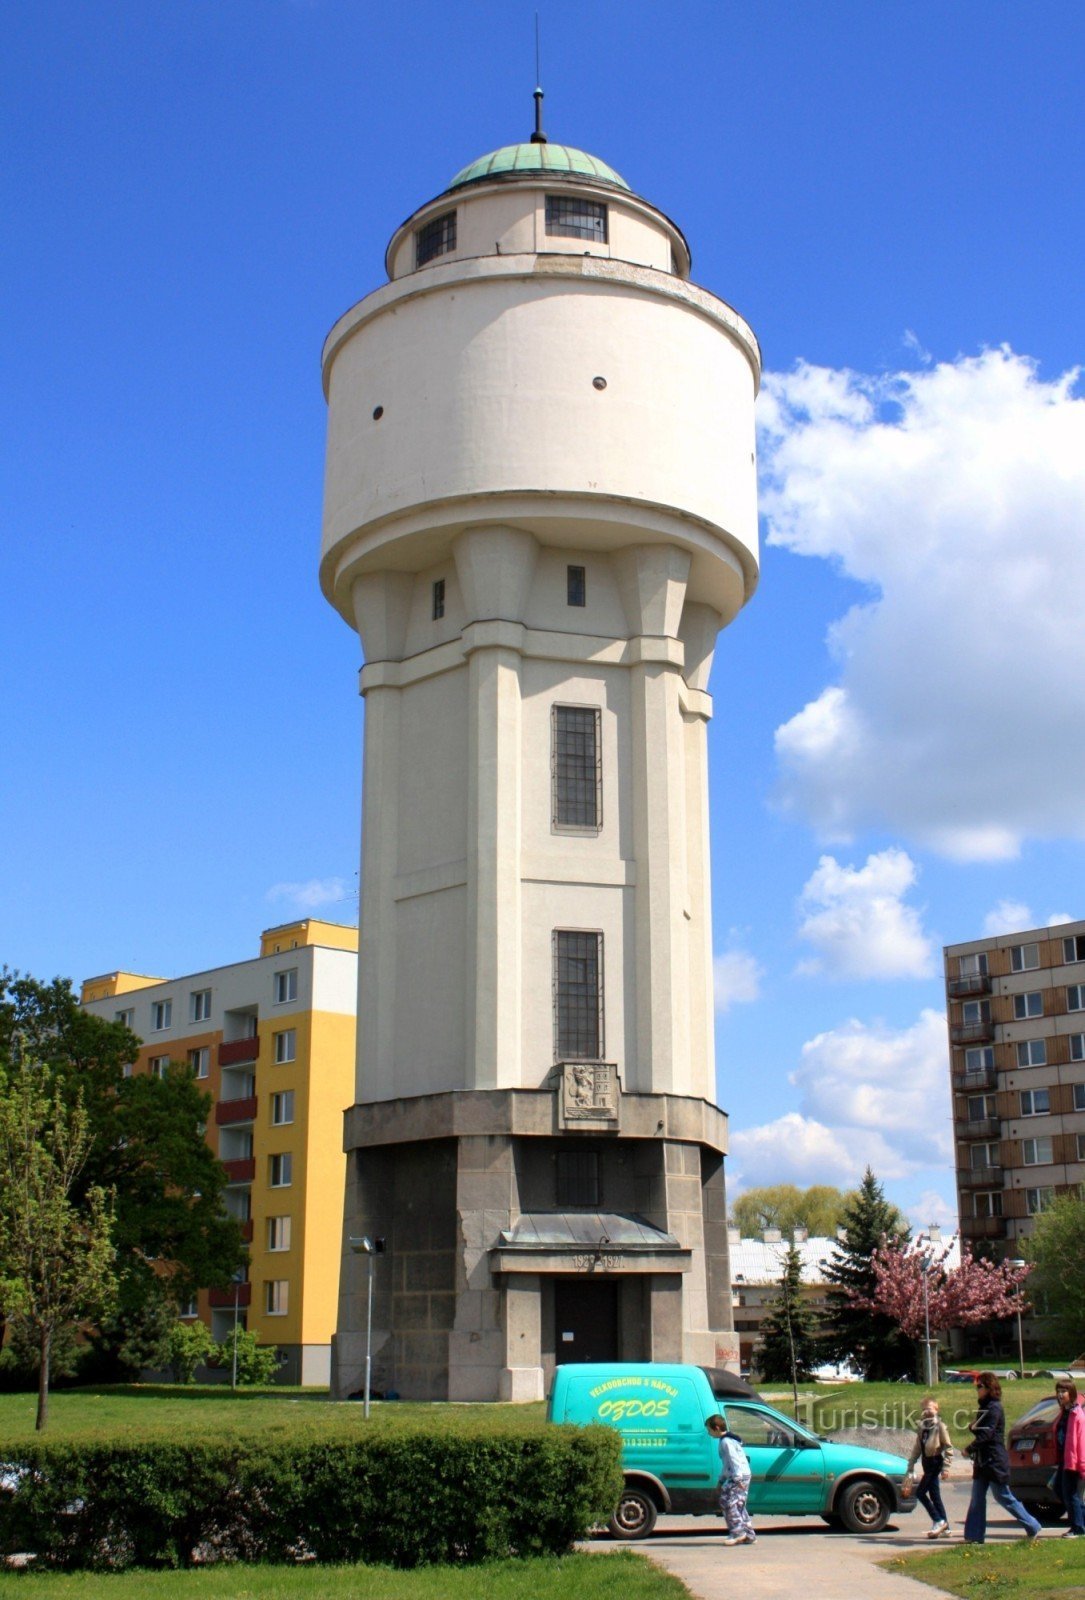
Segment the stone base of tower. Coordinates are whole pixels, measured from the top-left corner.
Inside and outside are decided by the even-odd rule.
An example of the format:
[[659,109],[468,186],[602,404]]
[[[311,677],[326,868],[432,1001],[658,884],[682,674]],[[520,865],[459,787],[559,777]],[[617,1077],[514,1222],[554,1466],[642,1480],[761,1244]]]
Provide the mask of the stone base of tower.
[[[333,1342],[332,1391],[341,1399],[364,1387],[368,1272],[373,1271],[371,1354],[373,1393],[412,1399],[522,1401],[542,1399],[555,1364],[572,1360],[649,1360],[737,1366],[738,1346],[732,1319],[724,1176],[726,1116],[706,1101],[670,1095],[602,1093],[588,1106],[559,1089],[460,1092],[357,1105],[346,1113],[347,1184],[338,1332]],[[364,1236],[385,1240],[383,1254],[356,1255],[349,1240]]]

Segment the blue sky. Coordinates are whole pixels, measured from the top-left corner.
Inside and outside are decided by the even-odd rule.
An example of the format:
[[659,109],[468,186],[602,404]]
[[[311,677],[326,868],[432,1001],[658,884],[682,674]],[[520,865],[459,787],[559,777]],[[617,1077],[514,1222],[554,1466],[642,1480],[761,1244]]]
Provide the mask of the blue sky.
[[[720,1101],[732,1115],[735,1179],[852,1180],[867,1158],[918,1222],[952,1205],[938,947],[994,926],[1082,915],[1085,649],[1080,621],[1085,424],[1074,373],[1083,339],[1080,74],[1085,16],[1071,4],[540,4],[548,133],[600,155],[684,227],[696,278],[747,316],[764,346],[762,586],[717,649],[711,742]],[[360,778],[357,642],[320,596],[316,580],[325,418],[317,365],[323,336],[339,313],[381,282],[384,244],[397,224],[471,159],[530,130],[535,4],[365,6],[330,0],[189,0],[177,7],[34,2],[8,9],[4,119],[0,644],[4,710],[0,954],[23,971],[81,977],[120,966],[169,975],[249,956],[261,927],[304,911],[353,917]]]

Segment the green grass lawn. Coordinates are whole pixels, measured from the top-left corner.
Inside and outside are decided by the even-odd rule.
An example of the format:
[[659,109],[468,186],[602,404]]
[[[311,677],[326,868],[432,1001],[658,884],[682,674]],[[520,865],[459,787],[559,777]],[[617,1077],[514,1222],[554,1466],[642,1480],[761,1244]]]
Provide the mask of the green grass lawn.
[[[436,1430],[533,1432],[543,1425],[544,1405],[457,1405],[375,1401],[367,1423],[360,1402],[331,1402],[326,1391],[274,1388],[231,1391],[223,1387],[131,1385],[57,1391],[51,1398],[47,1429],[37,1438],[63,1440],[88,1438],[137,1441],[156,1436],[190,1438],[210,1434],[222,1439],[256,1435],[267,1437],[355,1436],[362,1430],[390,1430],[431,1426]],[[0,1394],[0,1453],[24,1440],[34,1439],[35,1395]]]
[[385,1568],[337,1567],[226,1566],[177,1573],[137,1571],[120,1575],[20,1573],[0,1574],[0,1600],[144,1600],[306,1600],[460,1600],[569,1600],[688,1600],[688,1592],[678,1580],[655,1567],[644,1557],[624,1550],[606,1554],[575,1554],[563,1557],[501,1562],[467,1568],[434,1567],[402,1572]]
[[1008,1543],[990,1543],[980,1547],[951,1547],[928,1553],[904,1556],[882,1564],[885,1568],[970,1600],[1080,1600],[1085,1596],[1085,1541],[1043,1537],[1036,1541],[1015,1540]]
[[[914,1428],[917,1424],[921,1402],[928,1393],[935,1396],[954,1443],[959,1447],[971,1440],[967,1425],[977,1412],[973,1387],[961,1384],[938,1384],[929,1389],[925,1385],[892,1383],[857,1383],[835,1386],[801,1385],[797,1418],[816,1432],[828,1433],[859,1426]],[[1008,1426],[1039,1400],[1054,1393],[1053,1379],[1025,1379],[1003,1383],[1003,1401]],[[791,1394],[773,1385],[771,1403],[788,1414],[796,1414]]]

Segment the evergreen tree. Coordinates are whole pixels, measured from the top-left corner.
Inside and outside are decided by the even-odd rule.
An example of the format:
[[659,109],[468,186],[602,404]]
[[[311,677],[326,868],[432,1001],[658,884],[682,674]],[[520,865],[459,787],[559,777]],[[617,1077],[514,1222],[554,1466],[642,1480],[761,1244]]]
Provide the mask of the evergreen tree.
[[877,1286],[873,1255],[882,1242],[905,1241],[909,1231],[898,1209],[885,1199],[884,1192],[869,1167],[855,1196],[844,1214],[843,1235],[824,1273],[830,1286],[826,1299],[825,1330],[821,1343],[824,1360],[853,1363],[872,1382],[910,1375],[916,1368],[915,1347],[891,1318],[858,1302],[862,1299],[873,1300]]
[[779,1284],[779,1293],[770,1304],[769,1313],[761,1326],[761,1342],[757,1356],[757,1367],[762,1380],[785,1381],[794,1384],[808,1380],[819,1359],[814,1312],[801,1293],[801,1258],[797,1248],[792,1244],[787,1251]]

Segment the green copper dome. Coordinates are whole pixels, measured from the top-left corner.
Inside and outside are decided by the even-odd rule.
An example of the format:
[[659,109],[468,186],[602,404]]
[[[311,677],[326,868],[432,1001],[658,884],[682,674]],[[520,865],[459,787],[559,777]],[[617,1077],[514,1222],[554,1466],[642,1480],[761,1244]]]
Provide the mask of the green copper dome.
[[559,144],[528,142],[505,146],[479,158],[458,172],[449,185],[450,190],[480,180],[522,175],[542,174],[579,176],[609,183],[629,192],[630,186],[615,170],[594,156],[575,148]]

